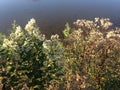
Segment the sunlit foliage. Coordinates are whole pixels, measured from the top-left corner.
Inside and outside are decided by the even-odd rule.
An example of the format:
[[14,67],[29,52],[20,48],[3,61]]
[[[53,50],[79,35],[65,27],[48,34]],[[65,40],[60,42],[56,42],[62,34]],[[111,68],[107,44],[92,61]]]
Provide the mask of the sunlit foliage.
[[60,39],[58,34],[52,35],[50,39],[46,39],[45,35],[41,33],[39,28],[36,24],[35,19],[31,19],[23,30],[19,25],[14,24],[12,29],[14,30],[6,37],[1,34],[0,37],[0,80],[3,85],[3,88],[6,88],[8,90],[61,90],[80,90],[83,88],[89,90],[89,89],[98,90],[119,90],[120,88],[120,32],[120,28],[114,27],[108,18],[96,18],[93,20],[86,20],[84,19],[74,22],[75,27],[71,28],[69,24],[67,23],[63,32],[64,36],[64,39]]
[[33,19],[31,19],[25,27],[25,30],[23,29],[19,26],[13,27],[15,28],[14,32],[10,33],[10,35],[6,38],[4,38],[3,43],[1,47],[1,62],[2,62],[0,66],[1,66],[1,75],[3,79],[2,82],[8,90],[11,88],[15,90],[21,89],[24,85],[25,85],[31,89],[32,90],[36,89],[37,90],[43,90],[47,87],[48,87],[52,79],[53,80],[59,80],[59,77],[62,71],[61,65],[63,61],[62,62],[63,56],[63,52],[64,50],[61,43],[59,41],[59,36],[57,35],[52,35],[50,40],[45,39],[45,35],[41,34],[40,30],[39,29],[36,25],[36,21]]

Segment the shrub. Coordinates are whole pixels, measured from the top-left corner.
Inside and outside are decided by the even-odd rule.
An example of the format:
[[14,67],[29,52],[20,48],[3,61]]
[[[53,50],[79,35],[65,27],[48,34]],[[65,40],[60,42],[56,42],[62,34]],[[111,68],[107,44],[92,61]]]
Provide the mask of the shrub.
[[5,62],[4,63],[0,65],[2,69],[1,71],[1,75],[3,79],[2,82],[8,90],[11,88],[12,88],[15,90],[21,89],[24,85],[25,85],[31,89],[39,90],[47,88],[52,80],[58,80],[62,72],[61,64],[63,59],[63,55],[62,54],[64,49],[62,48],[62,44],[60,43],[58,35],[53,35],[50,40],[45,39],[45,35],[41,34],[39,29],[36,25],[36,21],[33,19],[31,19],[25,27],[25,30],[24,30],[19,26],[14,25],[14,32],[10,33],[10,35],[6,38],[4,38],[3,43],[1,47],[2,48],[1,57],[1,61],[5,60]]
[[[85,87],[87,87],[91,86],[96,89],[105,90],[107,90],[101,86],[109,87],[107,86],[115,88],[115,87],[119,85],[114,85],[116,84],[114,81],[112,82],[113,77],[114,78],[119,81],[116,83],[119,83],[120,77],[119,78],[120,74],[119,68],[120,70],[120,53],[119,55],[120,48],[120,29],[118,28],[111,29],[112,24],[108,19],[100,18],[102,19],[97,18],[96,17],[94,21],[86,20],[78,20],[74,23],[76,26],[76,27],[65,39],[66,50],[64,51],[67,51],[67,60],[70,62],[67,64],[72,63],[73,66],[71,66],[77,68],[75,69],[70,69],[75,72],[75,77],[74,75],[74,79],[77,74],[81,79],[80,80],[84,79],[85,82],[83,82]],[[78,82],[74,80],[74,81],[70,83],[75,83]],[[68,28],[66,30],[70,31],[68,29]],[[115,83],[113,84],[110,83]],[[111,86],[112,85],[114,86]]]

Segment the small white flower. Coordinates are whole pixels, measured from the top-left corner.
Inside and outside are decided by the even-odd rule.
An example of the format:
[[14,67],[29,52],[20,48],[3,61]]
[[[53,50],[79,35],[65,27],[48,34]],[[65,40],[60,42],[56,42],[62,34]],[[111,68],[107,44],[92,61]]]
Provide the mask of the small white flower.
[[8,39],[4,39],[3,43],[3,47],[6,47],[4,48],[8,47],[8,44],[9,40]]
[[57,34],[51,36],[51,40],[58,39],[59,39],[59,35]]
[[11,33],[10,36],[11,39],[14,40],[16,36],[15,33]]
[[20,26],[16,27],[16,32],[14,33],[18,34],[22,32],[22,30]]
[[16,26],[16,29],[15,34],[19,36],[21,36],[23,34],[22,29],[19,25],[17,28]]
[[98,22],[99,20],[98,16],[96,19],[95,17],[95,22]]
[[109,31],[106,36],[108,38],[116,36],[115,35],[114,31]]
[[35,19],[33,18],[31,19],[30,20],[26,26],[25,25],[25,30],[30,34],[34,33],[33,32],[34,27],[35,28],[34,26],[36,23]]
[[43,48],[48,49],[50,49],[51,43],[51,41],[49,40],[47,40],[43,42]]
[[100,19],[100,22],[102,26],[103,26],[105,22],[104,19]]
[[25,38],[25,36],[20,26],[16,27],[16,28],[15,32],[11,33],[10,35],[10,39],[14,41],[16,41],[20,39],[21,38]]
[[14,50],[19,49],[18,44],[17,46],[17,42],[15,42],[12,40],[4,39],[2,47],[5,48],[10,48]]

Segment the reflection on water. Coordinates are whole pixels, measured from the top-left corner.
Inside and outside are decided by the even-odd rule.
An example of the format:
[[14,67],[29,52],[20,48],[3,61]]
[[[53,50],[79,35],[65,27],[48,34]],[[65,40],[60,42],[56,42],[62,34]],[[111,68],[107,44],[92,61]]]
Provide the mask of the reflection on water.
[[29,19],[33,17],[37,20],[38,24],[41,28],[42,32],[46,34],[47,35],[55,34],[56,33],[61,34],[62,29],[63,31],[64,25],[67,22],[73,23],[72,22],[79,18],[92,19],[95,17],[107,17],[111,19],[111,21],[115,23],[115,25],[116,25],[120,26],[120,5],[120,0],[0,0],[0,31],[4,33],[6,33],[8,32],[10,27],[11,27],[11,23],[15,20],[17,21],[17,23],[23,26],[26,24]]

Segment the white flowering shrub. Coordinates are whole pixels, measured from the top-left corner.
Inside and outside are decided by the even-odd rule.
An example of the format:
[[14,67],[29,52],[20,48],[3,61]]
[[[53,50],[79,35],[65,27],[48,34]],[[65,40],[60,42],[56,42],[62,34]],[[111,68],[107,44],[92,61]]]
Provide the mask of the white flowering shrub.
[[19,90],[23,87],[25,86],[29,88],[31,90],[43,90],[48,87],[49,87],[50,82],[53,80],[60,80],[59,76],[60,77],[62,73],[62,69],[61,65],[63,61],[64,57],[63,56],[64,49],[62,45],[59,40],[59,36],[57,35],[53,35],[50,40],[45,39],[45,36],[42,34],[41,33],[39,29],[36,25],[36,21],[33,19],[31,19],[25,27],[25,30],[24,30],[19,26],[14,25],[14,32],[10,33],[10,35],[6,38],[4,38],[3,43],[1,47],[1,51],[0,55],[1,57],[1,61],[5,61],[0,66],[1,66],[1,70],[0,72],[3,79],[2,78],[2,82],[8,90],[11,88],[14,90]]

